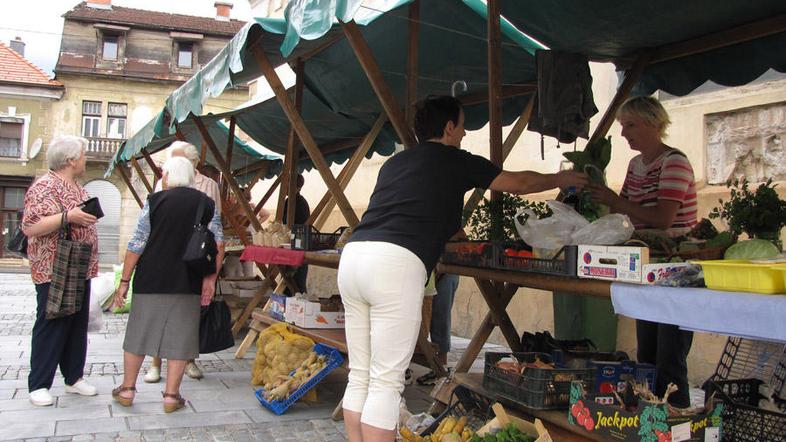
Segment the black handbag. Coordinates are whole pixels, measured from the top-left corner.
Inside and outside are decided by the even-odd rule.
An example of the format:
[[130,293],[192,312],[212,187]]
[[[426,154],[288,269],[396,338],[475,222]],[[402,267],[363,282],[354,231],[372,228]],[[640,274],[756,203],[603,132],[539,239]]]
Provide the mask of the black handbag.
[[216,263],[217,247],[214,235],[201,220],[205,209],[205,203],[208,197],[201,193],[194,226],[194,229],[186,245],[185,251],[183,255],[183,260],[192,272],[202,277],[215,273],[216,269]]
[[231,328],[231,315],[229,307],[222,297],[216,296],[208,306],[202,307],[201,311],[199,337],[199,353],[204,354],[218,352],[232,347],[235,343]]
[[6,245],[6,249],[10,251],[18,254],[26,258],[27,256],[28,238],[23,232],[21,226],[21,222],[17,225],[16,229]]

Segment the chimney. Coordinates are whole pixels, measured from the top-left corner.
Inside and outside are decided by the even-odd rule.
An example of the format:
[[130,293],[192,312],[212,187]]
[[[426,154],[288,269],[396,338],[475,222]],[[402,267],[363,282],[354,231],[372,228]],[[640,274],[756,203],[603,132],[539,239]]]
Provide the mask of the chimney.
[[111,4],[111,0],[87,0],[87,6],[91,8],[100,9],[104,9],[111,10],[112,6]]
[[233,6],[232,2],[215,1],[214,5],[216,9],[216,15],[215,19],[221,21],[230,21],[230,12]]
[[14,38],[16,39],[10,41],[10,48],[15,51],[19,54],[24,57],[25,44],[19,36],[18,36]]

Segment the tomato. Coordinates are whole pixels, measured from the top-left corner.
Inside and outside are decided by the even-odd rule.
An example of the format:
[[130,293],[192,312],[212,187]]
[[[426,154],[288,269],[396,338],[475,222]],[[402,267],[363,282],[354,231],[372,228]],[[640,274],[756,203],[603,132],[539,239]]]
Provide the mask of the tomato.
[[504,254],[509,257],[514,257],[518,256],[518,251],[514,249],[510,248],[508,248],[504,250]]

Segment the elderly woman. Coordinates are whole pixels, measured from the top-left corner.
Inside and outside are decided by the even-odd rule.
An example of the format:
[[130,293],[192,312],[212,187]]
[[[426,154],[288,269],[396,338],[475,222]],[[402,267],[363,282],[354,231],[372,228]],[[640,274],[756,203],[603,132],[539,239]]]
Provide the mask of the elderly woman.
[[123,406],[132,406],[137,378],[145,355],[167,359],[168,372],[163,402],[164,411],[168,413],[184,407],[185,403],[179,391],[186,364],[199,355],[199,335],[200,305],[209,305],[214,293],[214,275],[203,277],[192,272],[182,259],[186,245],[191,235],[200,201],[205,207],[201,220],[214,234],[217,241],[223,241],[219,218],[212,200],[193,187],[195,173],[192,164],[184,157],[171,157],[163,166],[163,191],[151,194],[141,212],[136,231],[128,244],[120,284],[115,295],[116,305],[124,305],[131,276],[135,268],[134,285],[134,299],[129,316],[124,343],[124,379],[122,385],[113,390],[112,397]]
[[[622,127],[622,134],[632,149],[641,153],[630,161],[620,196],[602,185],[591,185],[590,189],[593,199],[609,206],[611,212],[629,214],[637,229],[663,229],[670,236],[678,236],[687,233],[697,222],[697,202],[693,170],[685,154],[663,142],[670,120],[668,114],[659,101],[651,97],[634,97],[625,102],[618,112],[617,118]],[[657,369],[655,394],[663,395],[669,383],[675,383],[680,390],[669,396],[669,402],[676,407],[686,407],[690,405],[687,371],[687,358],[692,342],[693,332],[680,330],[678,326],[637,320],[638,362],[655,364]]]
[[[37,291],[37,312],[32,334],[31,353],[31,369],[28,377],[29,399],[36,406],[52,405],[53,399],[49,391],[58,365],[64,377],[66,392],[89,396],[96,395],[98,390],[82,379],[87,349],[87,329],[89,309],[90,279],[98,274],[96,217],[81,210],[78,206],[90,197],[76,179],[84,174],[86,166],[85,151],[88,143],[84,138],[68,136],[54,139],[47,150],[47,161],[50,170],[33,184],[26,193],[22,230],[29,239],[28,251],[32,278]],[[82,302],[82,309],[75,314],[51,320],[45,317],[46,307],[50,286],[53,266],[63,211],[67,222],[71,227],[72,240],[92,244],[92,250]]]

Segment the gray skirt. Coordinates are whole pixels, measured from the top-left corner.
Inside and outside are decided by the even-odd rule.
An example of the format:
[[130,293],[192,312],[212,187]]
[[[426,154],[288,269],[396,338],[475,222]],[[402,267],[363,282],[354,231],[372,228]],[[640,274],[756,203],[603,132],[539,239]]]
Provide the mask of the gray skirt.
[[134,294],[124,340],[123,349],[127,352],[139,355],[147,355],[166,359],[181,360],[189,360],[199,358],[200,296],[192,294]]

